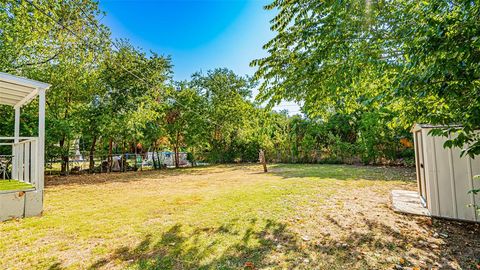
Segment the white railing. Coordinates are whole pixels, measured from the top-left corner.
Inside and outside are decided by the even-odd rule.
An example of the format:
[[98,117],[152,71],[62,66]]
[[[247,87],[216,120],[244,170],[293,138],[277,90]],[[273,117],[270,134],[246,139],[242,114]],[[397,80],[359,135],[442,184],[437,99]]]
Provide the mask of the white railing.
[[36,187],[39,187],[39,178],[38,143],[38,138],[34,137],[0,137],[0,146],[11,146],[11,159],[12,167],[11,178],[17,180],[29,183]]

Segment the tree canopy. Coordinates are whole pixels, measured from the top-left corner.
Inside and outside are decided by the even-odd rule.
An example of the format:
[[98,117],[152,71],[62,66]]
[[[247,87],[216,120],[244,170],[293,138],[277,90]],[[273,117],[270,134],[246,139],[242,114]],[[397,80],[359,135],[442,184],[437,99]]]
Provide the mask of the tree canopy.
[[472,144],[465,151],[472,155],[480,154],[479,141],[474,131],[479,128],[479,109],[480,49],[478,40],[480,28],[478,21],[480,16],[478,3],[474,1],[322,1],[304,0],[290,1],[276,0],[265,8],[278,10],[278,14],[272,21],[272,29],[278,34],[263,47],[268,50],[268,56],[253,61],[252,65],[258,67],[256,78],[263,80],[260,90],[259,100],[275,103],[285,99],[304,102],[308,115],[326,118],[336,114],[370,110],[392,115],[391,120],[383,123],[408,128],[416,122],[423,122],[441,125],[459,124],[463,128],[443,131],[449,133],[456,130],[457,138],[446,145],[464,146],[465,142]]
[[[90,158],[90,170],[95,172],[105,160],[111,165],[113,155],[157,153],[163,150],[173,150],[176,154],[177,166],[179,151],[188,152],[190,161],[223,162],[257,162],[259,149],[265,150],[267,159],[279,162],[307,162],[409,164],[413,162],[410,127],[417,122],[445,125],[457,124],[461,126],[435,131],[439,135],[455,134],[446,146],[468,146],[464,152],[473,156],[480,153],[480,143],[477,133],[480,123],[480,43],[479,4],[474,1],[381,1],[356,1],[275,0],[265,8],[278,12],[270,25],[276,36],[265,45],[266,57],[251,62],[257,69],[254,77],[244,76],[225,68],[194,73],[188,81],[177,82],[173,80],[174,58],[135,47],[127,40],[112,40],[109,29],[98,18],[104,14],[97,2],[89,0],[46,1],[20,1],[8,0],[0,2],[0,70],[51,83],[52,87],[47,94],[47,159],[61,162],[61,171],[67,174],[74,144],[78,144],[82,153]],[[36,102],[22,109],[22,134],[36,134]],[[0,133],[7,136],[13,134],[13,109],[0,106]],[[273,112],[270,107],[284,100],[295,101],[302,105],[302,114],[291,116],[284,112]],[[154,160],[156,168],[162,167],[158,160]]]

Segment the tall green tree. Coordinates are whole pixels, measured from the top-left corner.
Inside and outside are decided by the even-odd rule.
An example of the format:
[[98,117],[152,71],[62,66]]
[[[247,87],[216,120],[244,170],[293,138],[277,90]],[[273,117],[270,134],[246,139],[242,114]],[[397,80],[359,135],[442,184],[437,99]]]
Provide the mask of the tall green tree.
[[[104,51],[108,49],[108,32],[105,26],[98,23],[95,18],[101,13],[96,2],[90,1],[70,0],[72,1],[36,1],[31,3],[27,1],[3,1],[0,5],[0,24],[2,28],[0,32],[0,66],[2,70],[42,81],[49,82],[52,86],[47,93],[47,113],[46,117],[47,131],[47,156],[56,153],[61,155],[63,174],[68,169],[70,142],[78,136],[77,121],[78,112],[84,103],[88,103],[97,90],[94,78],[97,61],[101,60]],[[100,25],[92,28],[92,23]],[[77,8],[81,5],[82,9]]]
[[247,107],[251,106],[246,100],[251,97],[251,92],[254,85],[250,78],[246,78],[235,74],[233,71],[226,69],[217,69],[206,72],[206,74],[198,73],[194,74],[190,83],[191,87],[195,89],[205,97],[207,101],[207,114],[211,123],[210,128],[211,135],[209,136],[210,156],[214,160],[220,162],[232,161],[233,157],[229,155],[232,143],[238,136],[240,131],[238,127],[242,127],[247,115],[245,113]]
[[198,91],[190,87],[185,83],[179,83],[166,102],[165,125],[167,132],[167,137],[174,153],[175,166],[179,168],[179,153],[182,149],[186,150],[188,149],[194,152],[196,148],[202,148],[208,140],[208,128],[210,123],[208,117],[207,103],[205,97],[201,95]]
[[[453,135],[454,139],[447,142],[446,146],[457,146],[465,149],[463,153],[473,156],[480,154],[480,138],[476,130],[480,129],[480,53],[480,4],[476,1],[402,1],[398,3],[393,13],[398,19],[391,33],[404,41],[398,45],[404,55],[402,69],[396,80],[396,96],[403,98],[413,103],[411,113],[417,115],[423,121],[444,125],[457,124],[462,126],[438,131],[434,134]],[[405,11],[404,15],[399,13]]]
[[[108,155],[111,160],[114,141],[124,155],[126,151],[128,151],[131,144],[135,145],[145,138],[143,133],[147,123],[151,124],[159,119],[159,102],[164,101],[167,91],[167,84],[171,78],[171,61],[168,57],[164,57],[153,53],[149,58],[144,52],[135,48],[126,41],[123,40],[118,42],[116,46],[118,50],[111,53],[104,62],[101,78],[107,89],[104,100],[107,104],[108,108],[108,114],[111,120],[105,129],[104,133],[108,139]],[[153,133],[149,133],[147,138],[152,138]]]
[[473,155],[480,153],[480,140],[475,130],[480,128],[479,115],[479,30],[479,4],[475,1],[413,1],[409,0],[395,1],[330,1],[296,0],[291,1],[276,0],[266,7],[279,13],[272,21],[272,29],[278,34],[264,46],[270,54],[264,58],[253,61],[252,65],[258,67],[256,78],[262,80],[259,99],[274,104],[284,99],[304,102],[306,111],[312,116],[327,118],[336,113],[350,114],[357,110],[370,111],[384,108],[392,114],[392,124],[408,129],[415,122],[425,122],[444,125],[461,124],[462,128],[448,129],[442,134],[456,132],[457,137],[446,145],[464,146],[468,142],[466,153]]

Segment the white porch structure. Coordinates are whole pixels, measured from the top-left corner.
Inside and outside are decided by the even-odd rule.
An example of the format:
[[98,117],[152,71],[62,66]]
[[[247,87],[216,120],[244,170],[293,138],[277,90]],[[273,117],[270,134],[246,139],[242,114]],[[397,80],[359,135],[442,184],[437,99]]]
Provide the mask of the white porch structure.
[[[45,146],[45,92],[50,86],[49,84],[0,72],[0,104],[12,106],[15,111],[14,137],[0,137],[0,146],[11,146],[11,178],[23,182],[31,184],[35,189],[26,191],[22,190],[0,191],[0,221],[12,218],[40,215],[43,210],[44,168]],[[22,107],[30,102],[37,97],[38,95],[38,137],[22,137],[20,133],[20,119]]]

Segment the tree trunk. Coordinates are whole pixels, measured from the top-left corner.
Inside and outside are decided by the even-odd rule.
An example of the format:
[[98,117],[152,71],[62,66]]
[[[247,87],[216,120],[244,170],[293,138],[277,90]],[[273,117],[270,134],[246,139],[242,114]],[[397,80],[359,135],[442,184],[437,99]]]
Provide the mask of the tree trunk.
[[178,148],[176,144],[174,147],[174,151],[175,167],[178,168],[179,168],[179,157]]
[[61,150],[61,175],[67,175],[68,173],[68,164],[69,160],[68,153],[68,149],[66,155],[64,149],[65,143],[65,135],[59,142]]
[[94,156],[95,148],[97,140],[97,136],[95,135],[92,140],[92,144],[91,145],[89,155],[90,160],[89,161],[89,170],[91,174],[92,172],[93,174],[95,165]]
[[175,167],[178,168],[179,168],[179,146],[178,148],[179,140],[179,134],[177,131],[176,136],[176,141],[174,149],[175,155]]
[[134,171],[137,171],[138,170],[137,163],[137,144],[135,141],[134,146],[135,153],[134,162]]
[[112,167],[113,163],[113,158],[112,154],[113,150],[113,141],[111,137],[109,140],[109,150],[107,160],[108,164],[107,168],[107,172],[111,172]]
[[192,167],[195,167],[196,165],[195,154],[195,150],[196,149],[192,148],[191,157],[192,157],[191,159]]
[[62,175],[66,175],[68,174],[69,162],[69,156],[67,155],[63,155],[62,158]]
[[[154,169],[158,169],[158,164],[155,158],[155,154],[157,153],[157,149],[156,142],[153,143],[152,159]],[[148,156],[148,151],[147,154]]]
[[161,152],[157,151],[159,150],[157,147],[156,151],[157,157],[157,161],[159,169],[162,169],[163,168],[163,164],[161,162],[160,156]]
[[122,152],[121,167],[121,171],[124,172],[126,172],[127,163],[126,158],[125,149],[126,147],[125,142],[123,143]]
[[261,164],[262,162],[263,169],[265,173],[268,172],[267,167],[265,153],[263,149],[261,151],[260,149],[259,157]]
[[63,175],[65,175],[66,167],[63,161],[63,151],[64,143],[65,141],[63,137],[59,142],[60,150],[61,148],[61,153],[62,153],[60,158],[61,160],[61,170],[60,174]]

